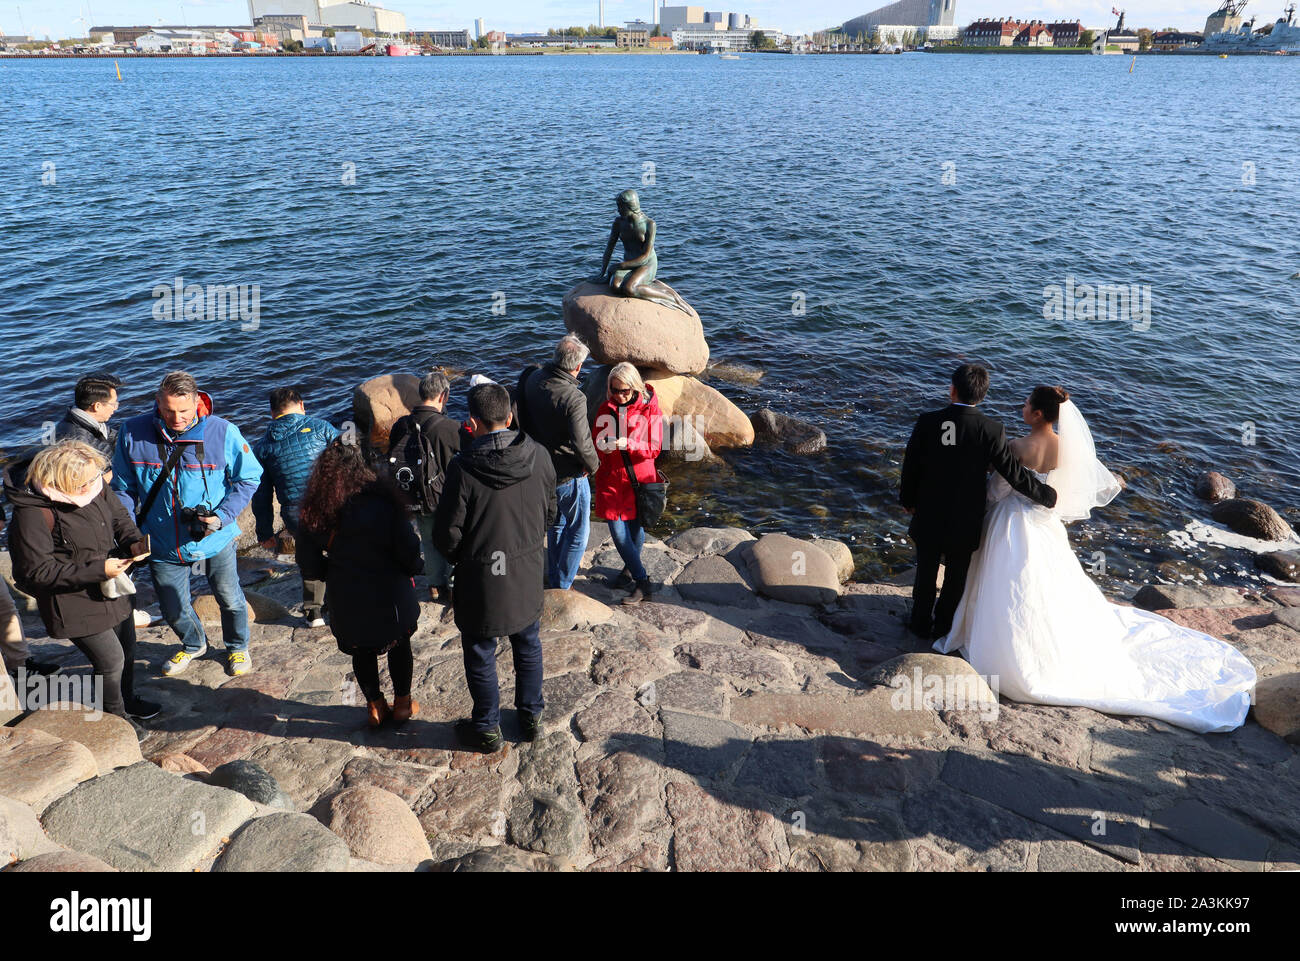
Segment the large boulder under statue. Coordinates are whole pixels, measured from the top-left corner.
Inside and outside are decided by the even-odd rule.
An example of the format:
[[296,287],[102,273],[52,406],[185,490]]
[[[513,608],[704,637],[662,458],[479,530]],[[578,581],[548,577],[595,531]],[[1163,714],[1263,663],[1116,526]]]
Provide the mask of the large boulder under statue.
[[702,322],[693,308],[682,310],[651,301],[613,294],[607,285],[583,281],[573,288],[563,299],[563,314],[566,328],[581,338],[590,348],[592,357],[601,365],[628,361],[639,367],[652,367],[675,374],[691,375],[704,372],[709,358],[709,349],[704,337]]

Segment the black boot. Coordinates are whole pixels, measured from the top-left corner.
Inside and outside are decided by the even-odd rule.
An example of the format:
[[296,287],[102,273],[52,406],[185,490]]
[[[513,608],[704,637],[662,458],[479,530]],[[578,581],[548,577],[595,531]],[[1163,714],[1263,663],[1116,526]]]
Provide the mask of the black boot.
[[629,570],[625,567],[618,575],[611,577],[607,577],[604,582],[607,587],[614,590],[631,588],[633,585],[633,579]]
[[647,579],[637,582],[635,590],[621,601],[623,605],[635,605],[651,598],[653,594],[651,582]]

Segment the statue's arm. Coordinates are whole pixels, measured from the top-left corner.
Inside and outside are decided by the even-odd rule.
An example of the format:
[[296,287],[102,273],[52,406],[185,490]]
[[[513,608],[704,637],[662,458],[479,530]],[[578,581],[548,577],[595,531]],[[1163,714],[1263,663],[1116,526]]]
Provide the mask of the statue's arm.
[[607,272],[610,260],[618,238],[618,223],[616,219],[611,229],[602,261],[602,266],[601,271],[602,275]]

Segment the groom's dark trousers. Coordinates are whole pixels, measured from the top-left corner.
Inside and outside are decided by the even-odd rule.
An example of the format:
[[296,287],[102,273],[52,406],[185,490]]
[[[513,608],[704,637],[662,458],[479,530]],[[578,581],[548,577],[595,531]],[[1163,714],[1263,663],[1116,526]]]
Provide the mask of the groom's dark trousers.
[[[917,544],[917,569],[913,592],[913,608],[911,626],[914,631],[922,636],[943,637],[951,628],[955,613],[963,594],[973,551],[942,551]],[[945,568],[944,581],[936,606],[935,602],[938,573],[941,562]],[[933,611],[932,621],[927,615]]]
[[[1056,492],[1023,467],[1007,443],[1003,426],[971,406],[957,404],[921,415],[914,428],[904,456],[899,501],[914,514],[908,531],[917,547],[917,573],[913,594],[912,631],[935,639],[948,633],[963,592],[972,554],[979,548],[984,518],[988,469],[998,470],[1012,488],[1044,506],[1055,506]],[[945,566],[944,586],[935,605],[937,575],[940,562]]]

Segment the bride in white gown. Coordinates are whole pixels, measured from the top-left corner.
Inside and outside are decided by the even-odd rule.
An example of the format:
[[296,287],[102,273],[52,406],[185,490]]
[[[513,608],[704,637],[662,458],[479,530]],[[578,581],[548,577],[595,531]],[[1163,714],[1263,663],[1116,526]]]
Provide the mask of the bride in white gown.
[[[1257,676],[1246,657],[1226,643],[1148,612],[1109,603],[1085,571],[1070,546],[1064,523],[1087,517],[1093,508],[1110,502],[1121,489],[1113,475],[1097,460],[1090,430],[1067,393],[1059,388],[1038,387],[1026,402],[1023,417],[1033,430],[1012,444],[1024,464],[1058,491],[1057,507],[1047,510],[1014,492],[996,472],[990,480],[981,547],[972,559],[967,584],[950,633],[933,645],[942,653],[961,651],[979,674],[997,678],[998,691],[1014,701],[1085,707],[1112,714],[1149,716],[1201,733],[1229,731],[1243,724]],[[1059,437],[1051,428],[1059,413]]]

